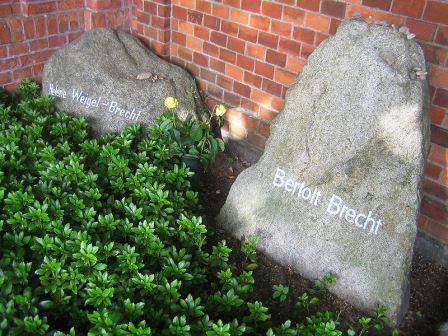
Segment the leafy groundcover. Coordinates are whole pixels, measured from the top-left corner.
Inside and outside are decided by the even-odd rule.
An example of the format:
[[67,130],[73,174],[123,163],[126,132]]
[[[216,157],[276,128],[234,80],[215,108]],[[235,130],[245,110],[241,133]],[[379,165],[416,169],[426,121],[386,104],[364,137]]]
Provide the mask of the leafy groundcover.
[[[306,296],[298,300],[305,313],[279,326],[272,326],[268,309],[260,302],[253,299],[254,278],[251,269],[256,268],[255,239],[251,238],[242,243],[241,251],[247,257],[245,264],[236,266],[229,262],[230,250],[224,241],[212,246],[207,243],[207,231],[199,214],[198,194],[190,189],[190,172],[170,150],[170,145],[162,141],[163,131],[157,123],[144,133],[138,125],[130,126],[118,134],[106,135],[96,139],[89,136],[87,120],[54,110],[51,97],[41,96],[37,84],[27,80],[21,83],[19,95],[13,96],[0,92],[0,335],[206,335],[211,336],[254,335],[342,335],[337,321],[330,312],[307,314],[314,298]],[[288,293],[288,287],[274,286],[274,298],[282,302]]]

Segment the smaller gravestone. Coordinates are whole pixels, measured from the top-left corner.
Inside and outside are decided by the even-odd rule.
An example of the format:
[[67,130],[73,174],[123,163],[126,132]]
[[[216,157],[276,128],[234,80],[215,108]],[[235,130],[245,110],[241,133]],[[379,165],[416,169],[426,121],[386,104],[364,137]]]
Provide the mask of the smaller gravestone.
[[361,309],[372,310],[379,304],[386,306],[392,324],[397,324],[406,312],[409,298],[409,274],[417,225],[420,200],[419,191],[428,144],[429,125],[427,83],[424,79],[425,61],[421,47],[399,31],[380,25],[370,25],[358,19],[342,22],[335,36],[328,38],[310,55],[308,62],[287,94],[285,107],[274,123],[263,155],[258,163],[238,176],[217,219],[227,230],[238,237],[256,235],[260,238],[259,248],[277,261],[312,279],[320,278],[327,273],[334,273],[338,278],[337,283],[329,289]]
[[125,126],[132,123],[151,124],[156,116],[164,112],[164,99],[168,96],[176,97],[180,104],[177,113],[182,119],[189,111],[200,118],[201,102],[194,79],[183,69],[160,58],[142,44],[139,40],[127,33],[109,29],[95,29],[87,32],[80,38],[55,52],[45,66],[43,76],[43,91],[55,98],[56,107],[76,115],[88,117],[92,128],[95,134],[119,131]]

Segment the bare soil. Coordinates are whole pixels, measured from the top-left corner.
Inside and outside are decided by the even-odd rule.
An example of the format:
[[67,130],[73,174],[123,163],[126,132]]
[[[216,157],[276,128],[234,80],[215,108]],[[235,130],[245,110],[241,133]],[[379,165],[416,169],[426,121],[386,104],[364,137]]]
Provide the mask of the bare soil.
[[[440,324],[448,319],[448,269],[427,260],[416,252],[413,259],[411,274],[411,294],[409,310],[403,322],[398,328],[400,335],[421,336],[437,335],[437,330]],[[259,266],[254,273],[256,283],[254,295],[269,307],[274,321],[281,322],[289,319],[294,320],[297,313],[295,306],[297,297],[313,286],[312,282],[294,273],[291,269],[278,265],[268,257],[259,253],[258,261]],[[204,206],[204,213],[208,221],[209,230],[213,241],[218,241],[225,239],[236,255],[234,262],[238,263],[239,242],[221,229],[215,224],[214,219],[225,201],[231,186],[240,172],[247,168],[250,164],[227,152],[219,155],[217,159],[201,177],[199,189],[201,201]],[[355,325],[359,317],[367,314],[359,311],[330,293],[324,293],[316,308],[322,310],[329,310],[333,312],[334,316],[338,316],[342,327],[347,328],[351,325]],[[290,290],[288,298],[282,305],[272,300],[272,287],[275,284],[289,285]],[[376,335],[373,331],[367,335]]]

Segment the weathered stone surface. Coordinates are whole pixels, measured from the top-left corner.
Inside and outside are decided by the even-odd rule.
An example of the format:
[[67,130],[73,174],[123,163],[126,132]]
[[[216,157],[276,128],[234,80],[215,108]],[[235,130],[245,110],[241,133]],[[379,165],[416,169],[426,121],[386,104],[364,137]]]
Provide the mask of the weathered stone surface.
[[[342,23],[336,35],[323,42],[309,58],[308,62],[287,94],[285,107],[274,123],[264,154],[256,165],[246,170],[237,179],[217,220],[229,231],[238,237],[255,235],[260,238],[260,249],[282,264],[292,266],[294,270],[309,278],[318,278],[329,272],[336,274],[339,281],[330,290],[363,310],[373,309],[378,303],[388,306],[392,324],[398,323],[407,309],[409,286],[408,276],[415,238],[420,200],[419,189],[428,142],[427,82],[413,75],[418,69],[425,70],[424,56],[419,46],[394,29],[350,19]],[[350,210],[338,208],[339,198]],[[300,190],[300,182],[306,183]]]
[[80,38],[55,52],[44,68],[43,81],[43,91],[57,96],[55,105],[60,109],[65,110],[76,115],[89,117],[92,128],[95,133],[118,131],[128,124],[137,122],[147,124],[152,122],[154,117],[164,112],[164,99],[168,96],[174,96],[179,100],[180,106],[178,112],[181,117],[185,116],[188,110],[196,114],[200,111],[200,101],[194,80],[186,71],[175,65],[171,64],[160,58],[142,44],[139,40],[127,33],[109,29],[96,29],[87,32]]

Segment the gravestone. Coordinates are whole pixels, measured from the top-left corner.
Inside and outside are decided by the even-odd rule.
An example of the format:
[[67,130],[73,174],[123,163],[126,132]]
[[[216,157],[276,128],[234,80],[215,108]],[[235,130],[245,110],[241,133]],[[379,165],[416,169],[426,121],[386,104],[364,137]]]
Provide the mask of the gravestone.
[[381,304],[387,307],[391,324],[398,323],[407,309],[409,292],[409,273],[417,227],[420,200],[419,188],[428,146],[429,124],[427,106],[427,84],[424,78],[425,62],[421,48],[404,34],[394,29],[357,20],[350,20],[342,23],[335,36],[328,38],[315,50],[287,94],[285,107],[274,123],[263,155],[257,164],[241,173],[233,185],[217,220],[227,230],[238,237],[253,235],[259,236],[259,248],[278,262],[311,279],[319,278],[328,273],[336,274],[338,281],[330,287],[331,291],[361,309],[370,310]]
[[75,115],[88,117],[94,134],[119,131],[125,126],[132,123],[151,124],[156,116],[164,112],[164,99],[168,96],[176,97],[180,104],[177,113],[182,119],[189,111],[199,118],[201,103],[194,79],[183,69],[160,58],[147,48],[136,38],[127,33],[109,29],[95,29],[87,32],[80,38],[55,52],[45,66],[43,76],[43,91],[55,97],[55,104],[58,109],[67,111]]

